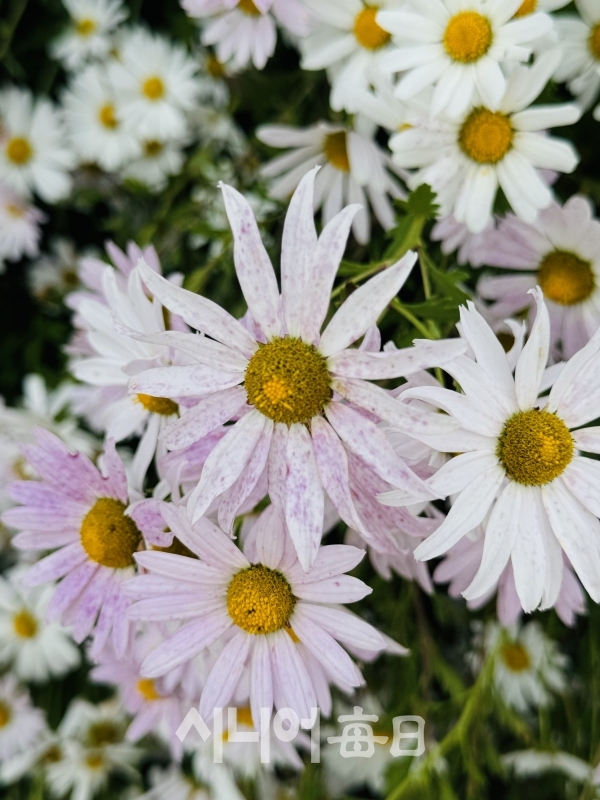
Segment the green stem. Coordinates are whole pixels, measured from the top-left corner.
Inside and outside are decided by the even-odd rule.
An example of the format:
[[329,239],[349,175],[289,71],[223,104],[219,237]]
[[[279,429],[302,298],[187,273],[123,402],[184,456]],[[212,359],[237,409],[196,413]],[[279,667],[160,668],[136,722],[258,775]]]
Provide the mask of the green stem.
[[401,303],[396,297],[391,302],[391,307],[406,319],[427,339],[434,339],[439,338],[432,334],[432,331],[420,320],[405,307]]
[[2,40],[0,44],[0,61],[5,57],[10,47],[15,31],[28,3],[28,0],[15,0],[11,7],[11,13],[6,21],[2,35]]

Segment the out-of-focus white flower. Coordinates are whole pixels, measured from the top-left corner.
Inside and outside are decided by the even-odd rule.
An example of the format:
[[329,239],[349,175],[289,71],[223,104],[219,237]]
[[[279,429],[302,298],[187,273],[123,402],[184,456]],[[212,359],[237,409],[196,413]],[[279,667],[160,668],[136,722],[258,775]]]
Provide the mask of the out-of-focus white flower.
[[147,186],[151,191],[160,192],[166,185],[170,176],[178,174],[181,170],[185,160],[185,156],[182,147],[185,142],[154,139],[144,139],[142,143],[142,152],[140,156],[128,164],[121,172],[122,177],[135,180]]
[[477,268],[486,263],[485,259],[488,252],[487,245],[490,231],[494,229],[494,222],[491,218],[486,228],[480,233],[471,233],[465,224],[457,222],[452,214],[439,220],[434,226],[431,233],[431,240],[441,242],[441,249],[445,256],[457,251],[457,260],[460,265],[469,264]]
[[6,184],[23,197],[29,197],[33,191],[47,202],[54,203],[66,197],[71,190],[71,177],[68,172],[74,167],[74,157],[71,151],[65,147],[65,132],[58,111],[47,99],[35,100],[29,90],[10,87],[0,93],[0,177]]
[[27,202],[0,181],[0,272],[5,271],[3,260],[17,261],[24,256],[33,257],[37,256],[39,252],[39,243],[41,236],[40,224],[46,220],[46,215],[33,205]]
[[523,778],[535,777],[550,772],[559,772],[571,779],[581,783],[586,782],[594,777],[594,771],[589,764],[573,755],[565,752],[546,752],[531,750],[526,750],[508,753],[502,757],[502,762],[508,769],[513,771],[516,777]]
[[[570,89],[584,109],[589,108],[596,100],[600,86],[600,5],[594,0],[574,0],[580,16],[563,16],[557,19],[556,25],[561,45],[562,57],[554,77],[558,81],[567,81]],[[600,121],[600,105],[594,111],[594,117]]]
[[51,44],[51,55],[64,63],[66,67],[73,70],[78,68],[82,63],[91,58],[101,59],[108,55],[112,46],[111,35],[114,29],[128,16],[120,0],[62,0],[71,18],[68,28]]
[[71,240],[63,238],[58,238],[51,241],[50,252],[45,253],[35,262],[29,266],[27,278],[30,290],[35,297],[42,302],[52,302],[78,287],[79,282],[78,273],[78,255]]
[[47,728],[43,713],[40,709],[33,707],[29,695],[23,690],[19,688],[14,675],[9,674],[0,679],[0,763],[22,753],[32,746],[43,734]]

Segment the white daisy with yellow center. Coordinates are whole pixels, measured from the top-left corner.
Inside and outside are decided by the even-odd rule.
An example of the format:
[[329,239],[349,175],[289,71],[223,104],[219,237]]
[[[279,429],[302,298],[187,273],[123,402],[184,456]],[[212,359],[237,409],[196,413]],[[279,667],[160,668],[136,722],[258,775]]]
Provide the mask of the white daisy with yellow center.
[[[594,104],[600,91],[600,5],[594,0],[575,0],[575,5],[580,16],[570,15],[562,15],[557,19],[556,28],[559,36],[562,53],[562,58],[555,75],[556,81],[566,81],[571,92],[577,96],[577,100],[585,110]],[[600,121],[600,104],[594,110],[594,117]]]
[[89,59],[102,59],[108,56],[113,43],[112,35],[117,27],[126,19],[127,15],[121,0],[62,0],[70,16],[70,23],[66,29],[51,45],[51,55],[62,62],[69,70],[77,70]]
[[465,224],[471,233],[479,233],[489,225],[497,192],[500,187],[516,214],[526,222],[534,223],[540,209],[546,208],[552,203],[552,193],[537,170],[548,169],[569,173],[576,168],[578,157],[571,143],[544,135],[545,129],[572,124],[580,118],[581,110],[575,104],[530,106],[550,79],[560,59],[560,53],[554,50],[539,57],[533,67],[516,66],[512,71],[496,108],[482,101],[456,119],[442,118],[432,121],[424,114],[420,122],[392,137],[390,141],[394,161],[401,167],[417,169],[408,182],[412,189],[426,182],[434,188],[443,215],[453,214],[456,221]]
[[390,73],[403,73],[397,85],[396,93],[400,99],[409,100],[428,87],[435,87],[431,103],[431,113],[434,118],[443,112],[453,119],[464,114],[478,93],[483,104],[493,110],[498,110],[506,88],[506,79],[501,64],[508,60],[525,60],[530,52],[521,46],[546,34],[552,27],[552,19],[544,14],[534,13],[514,18],[521,8],[521,0],[507,0],[501,3],[491,0],[473,0],[458,4],[452,0],[418,0],[399,10],[381,10],[377,16],[377,23],[392,35],[394,46],[382,60],[382,69]]
[[43,711],[33,706],[28,693],[19,687],[15,676],[10,673],[0,678],[0,763],[4,763],[17,756],[23,754],[45,735],[47,729]]
[[[563,549],[586,590],[596,602],[600,601],[600,554],[597,543],[600,538],[600,472],[597,461],[579,454],[600,452],[600,429],[582,427],[598,417],[598,386],[600,382],[600,338],[598,334],[564,366],[546,399],[538,398],[549,352],[550,321],[540,288],[534,290],[538,313],[528,341],[517,360],[514,378],[505,353],[495,334],[472,305],[461,309],[462,334],[469,344],[475,359],[464,357],[445,367],[462,389],[462,393],[434,386],[407,390],[401,398],[416,398],[441,408],[462,425],[462,431],[443,437],[414,436],[442,452],[461,453],[448,461],[428,482],[433,490],[456,497],[445,520],[436,531],[415,550],[415,558],[426,560],[443,555],[468,533],[483,523],[485,528],[482,561],[475,576],[463,595],[467,600],[477,599],[494,588],[510,558],[517,592],[524,612],[553,606],[562,587]],[[379,496],[383,503],[407,505],[407,494],[401,491]]]

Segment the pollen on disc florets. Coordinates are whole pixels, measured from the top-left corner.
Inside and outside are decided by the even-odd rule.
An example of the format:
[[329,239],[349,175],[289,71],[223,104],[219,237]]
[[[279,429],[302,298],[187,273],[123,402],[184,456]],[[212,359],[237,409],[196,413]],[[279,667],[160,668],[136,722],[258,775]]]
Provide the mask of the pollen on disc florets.
[[90,560],[109,568],[121,569],[134,565],[133,555],[137,550],[141,541],[141,534],[137,526],[131,517],[125,515],[126,505],[118,500],[104,497],[98,499],[83,520],[80,532],[81,543]]
[[517,412],[506,423],[498,441],[497,454],[509,478],[521,484],[531,486],[539,486],[550,482],[561,475],[573,458],[574,450],[573,438],[564,422],[555,414],[542,410],[533,409],[525,412]]
[[239,0],[238,5],[238,9],[247,14],[251,16],[261,16],[262,12],[258,9],[253,0]]
[[257,635],[273,633],[287,626],[296,603],[290,584],[282,573],[262,565],[253,565],[236,574],[230,582],[227,592],[227,607],[229,615],[236,625],[249,633]]
[[156,397],[144,394],[137,394],[136,399],[145,409],[153,413],[165,416],[170,416],[176,414],[178,411],[178,405],[172,400],[168,398]]
[[483,107],[473,109],[461,126],[459,134],[459,144],[464,153],[475,162],[482,164],[495,164],[503,159],[512,146],[514,137],[514,131],[510,118],[499,112],[493,112]]
[[538,0],[524,0],[514,16],[518,18],[526,16],[532,14],[537,8],[538,4]]
[[486,17],[476,11],[462,11],[452,17],[449,21],[443,37],[443,44],[447,54],[455,61],[467,64],[477,61],[487,53],[493,41],[493,35],[491,23]]
[[16,634],[21,638],[30,639],[35,637],[38,631],[38,623],[35,617],[26,609],[22,609],[13,617],[13,627]]
[[330,164],[340,171],[345,172],[350,172],[350,165],[347,147],[347,136],[346,131],[337,131],[326,136],[323,146],[323,152]]
[[387,44],[391,39],[390,33],[381,28],[375,19],[379,10],[379,6],[366,6],[359,12],[355,18],[353,30],[356,39],[360,45],[366,49],[373,50],[379,49]]
[[261,345],[250,361],[246,370],[244,382],[249,402],[260,412],[274,421],[290,425],[296,423],[308,423],[312,417],[321,413],[330,400],[332,394],[330,376],[325,359],[314,346],[292,337],[274,339],[265,345]]
[[588,42],[590,51],[594,58],[600,61],[600,23],[594,26],[591,31]]
[[589,298],[595,289],[595,278],[590,262],[583,260],[573,253],[558,250],[550,253],[543,258],[538,269],[538,282],[545,296],[550,300],[560,305],[569,306],[578,304]]
[[500,656],[507,668],[513,672],[520,672],[527,671],[531,666],[531,660],[528,652],[519,642],[506,642],[500,649]]

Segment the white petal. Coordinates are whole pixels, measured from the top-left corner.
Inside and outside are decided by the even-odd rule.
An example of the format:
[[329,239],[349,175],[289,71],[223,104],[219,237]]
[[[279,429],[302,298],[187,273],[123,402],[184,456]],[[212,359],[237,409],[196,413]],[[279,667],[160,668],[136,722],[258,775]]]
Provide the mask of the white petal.
[[464,353],[466,346],[462,340],[452,339],[428,342],[420,341],[417,346],[386,352],[365,352],[360,350],[348,349],[329,358],[328,362],[330,371],[343,377],[376,380],[382,380],[407,376],[415,372],[437,366],[443,366]]
[[595,516],[600,518],[600,462],[589,458],[576,456],[567,467],[561,477],[567,487],[583,506]]
[[290,426],[286,451],[286,459],[287,465],[285,517],[290,535],[294,543],[299,560],[306,571],[313,564],[318,552],[323,530],[324,508],[323,490],[318,470],[310,434],[304,425],[297,423]]
[[246,666],[246,660],[250,649],[251,635],[244,631],[238,630],[219,655],[212,668],[202,692],[199,708],[200,715],[207,721],[213,717],[215,709],[227,707],[233,695],[239,680]]
[[198,404],[189,409],[180,419],[165,428],[160,438],[170,450],[180,450],[198,441],[212,431],[229,420],[245,405],[247,397],[245,388],[236,386],[226,390],[214,393],[200,400]]
[[144,371],[133,377],[129,382],[130,393],[143,394],[164,398],[191,397],[204,395],[234,387],[242,381],[241,373],[231,373],[221,372],[200,364],[194,365],[161,367]]
[[543,294],[539,287],[529,292],[535,297],[537,308],[536,318],[528,340],[517,362],[515,374],[515,386],[518,404],[521,411],[530,410],[536,404],[540,390],[541,383],[547,363],[550,343],[550,318],[543,298]]

